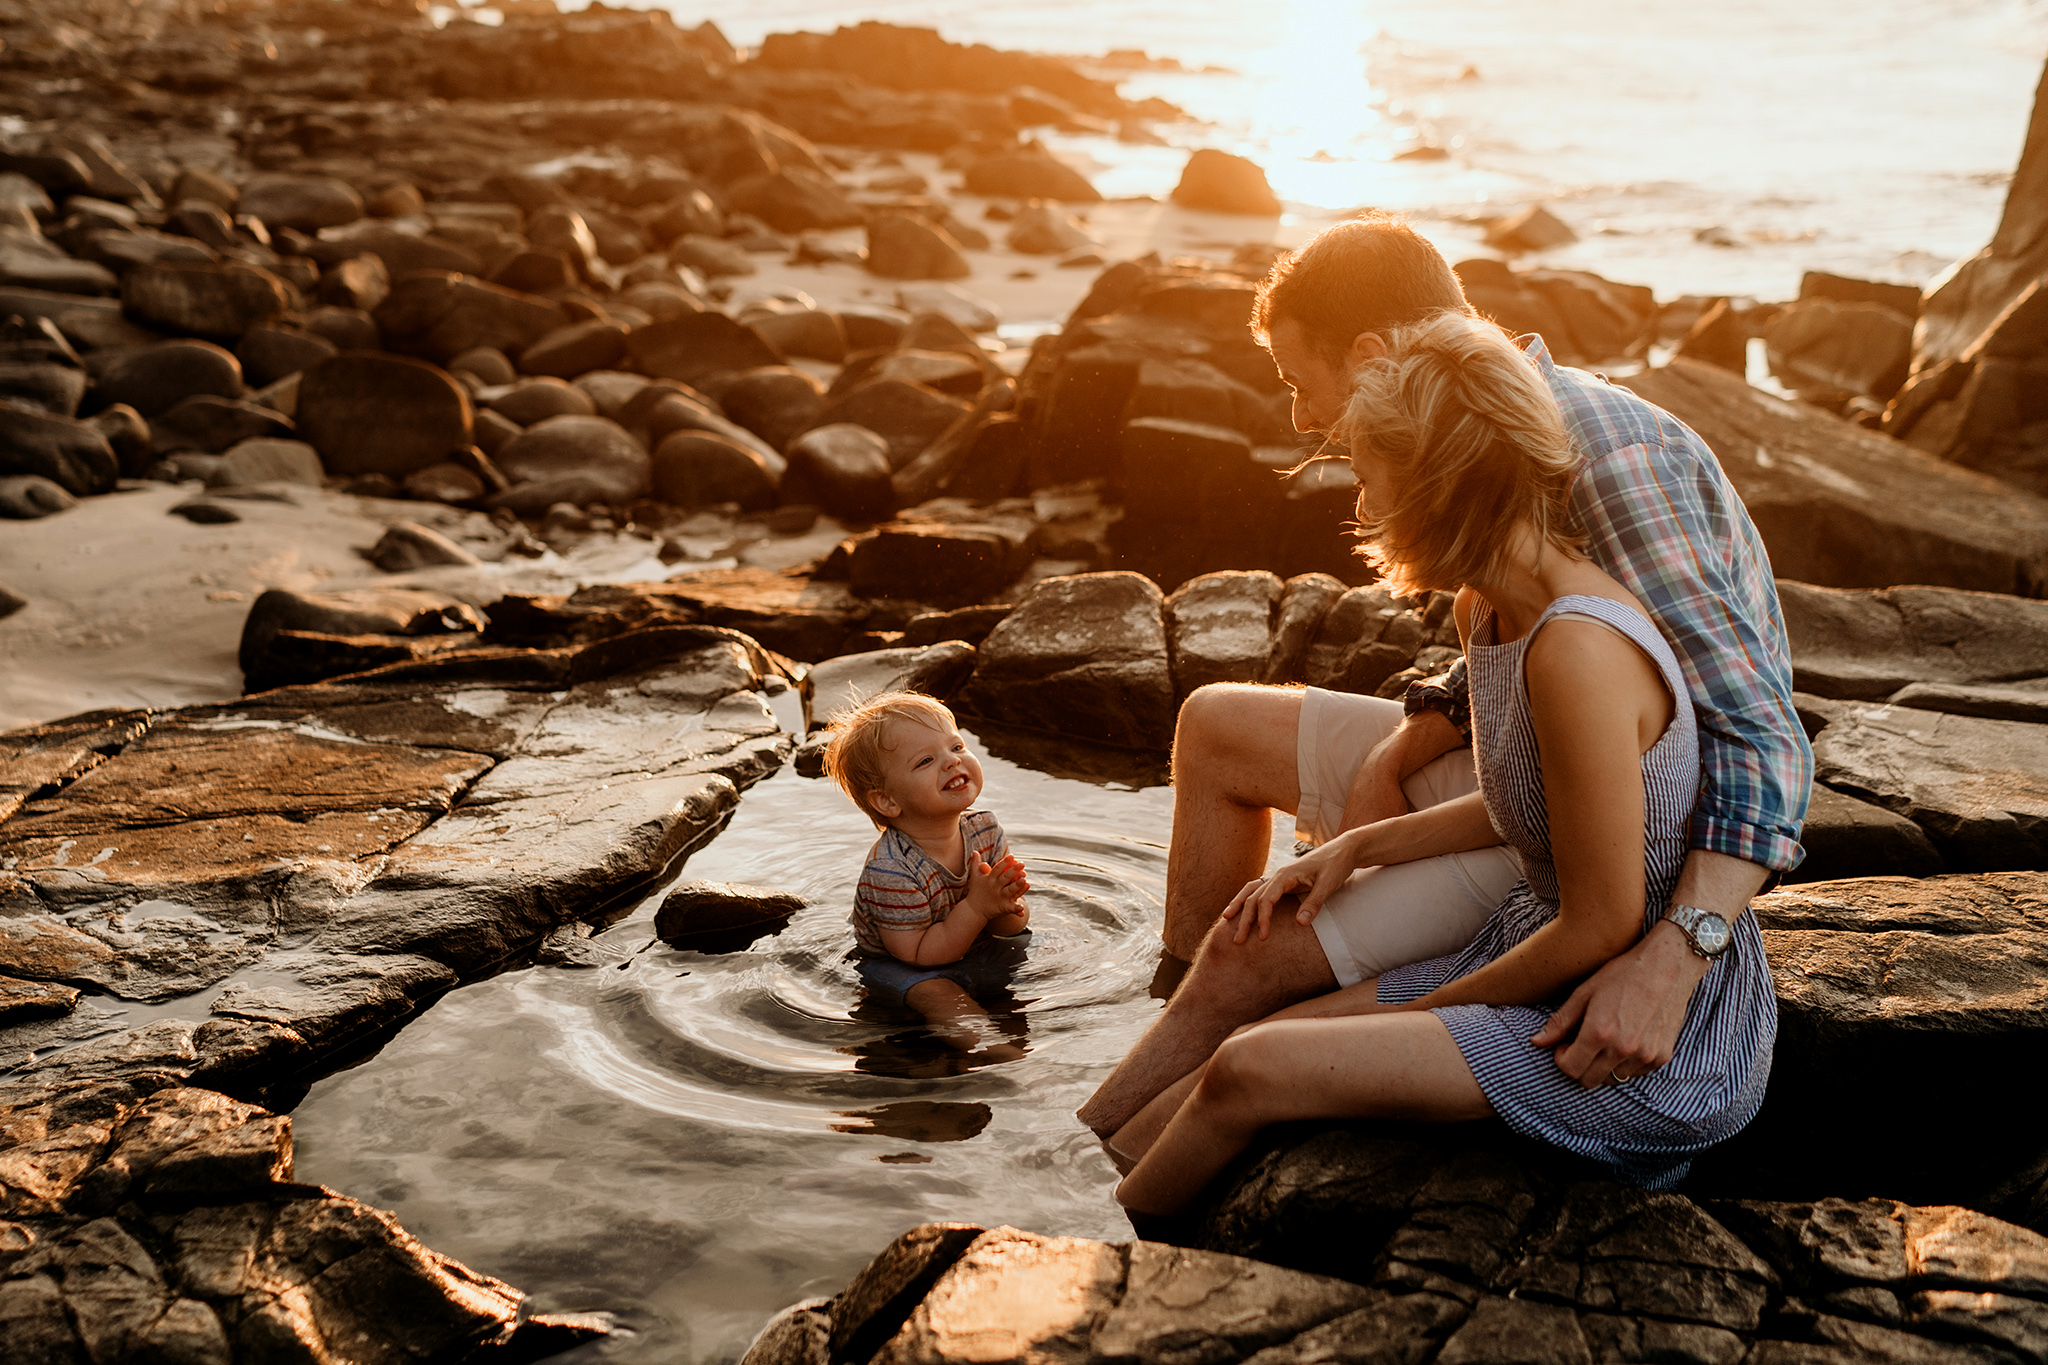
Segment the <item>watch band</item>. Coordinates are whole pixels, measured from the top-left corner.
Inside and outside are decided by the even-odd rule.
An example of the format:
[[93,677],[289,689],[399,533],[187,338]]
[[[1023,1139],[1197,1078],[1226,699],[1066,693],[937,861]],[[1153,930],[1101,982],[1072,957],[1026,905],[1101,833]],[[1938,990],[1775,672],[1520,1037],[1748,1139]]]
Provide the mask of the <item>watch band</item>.
[[1673,903],[1662,918],[1669,920],[1685,934],[1690,948],[1698,956],[1711,962],[1726,953],[1733,941],[1732,926],[1719,914],[1696,907]]

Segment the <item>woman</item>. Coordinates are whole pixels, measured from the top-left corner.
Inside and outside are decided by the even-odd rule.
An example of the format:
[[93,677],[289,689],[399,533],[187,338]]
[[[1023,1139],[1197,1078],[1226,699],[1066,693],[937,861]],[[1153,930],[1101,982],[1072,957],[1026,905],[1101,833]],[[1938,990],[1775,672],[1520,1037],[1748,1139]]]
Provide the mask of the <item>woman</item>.
[[1775,1000],[1754,917],[1742,916],[1693,994],[1672,1060],[1656,1071],[1586,1090],[1529,1041],[1575,984],[1633,945],[1664,910],[1686,854],[1686,824],[1702,781],[1694,717],[1677,659],[1636,598],[1584,555],[1566,508],[1576,456],[1555,403],[1531,362],[1492,324],[1455,312],[1387,334],[1383,353],[1359,366],[1337,437],[1351,449],[1365,556],[1398,592],[1457,588],[1456,616],[1470,670],[1477,794],[1347,832],[1239,892],[1223,915],[1266,921],[1282,896],[1374,867],[1507,842],[1521,860],[1523,877],[1463,952],[1401,968],[1283,1011],[1230,1037],[1204,1066],[1158,1096],[1111,1139],[1112,1149],[1136,1162],[1117,1194],[1140,1214],[1176,1213],[1269,1123],[1316,1118],[1377,1117],[1455,1122],[1497,1115],[1512,1128],[1608,1165],[1619,1176],[1656,1189],[1677,1183],[1693,1155],[1740,1129],[1761,1102],[1775,1031]]

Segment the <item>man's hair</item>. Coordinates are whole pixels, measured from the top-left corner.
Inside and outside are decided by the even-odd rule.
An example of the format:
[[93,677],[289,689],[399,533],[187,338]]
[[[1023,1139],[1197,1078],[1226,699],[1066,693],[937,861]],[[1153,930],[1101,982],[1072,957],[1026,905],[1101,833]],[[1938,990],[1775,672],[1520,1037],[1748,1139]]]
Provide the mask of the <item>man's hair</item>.
[[836,711],[828,720],[829,739],[824,754],[824,770],[877,826],[888,828],[888,821],[870,804],[870,793],[885,786],[884,739],[887,724],[894,720],[909,720],[936,729],[956,725],[953,713],[939,701],[919,693],[900,691],[881,693]]
[[1578,550],[1585,538],[1570,510],[1569,497],[1580,459],[1555,399],[1534,363],[1495,324],[1461,312],[1447,312],[1386,333],[1388,353],[1355,368],[1349,402],[1334,428],[1336,437],[1388,466],[1391,503],[1372,516],[1361,496],[1358,508],[1361,553],[1397,592],[1407,594],[1497,580],[1516,523],[1527,520],[1540,540],[1567,551]]
[[1339,362],[1360,332],[1384,332],[1444,311],[1470,312],[1459,278],[1437,249],[1398,217],[1375,211],[1323,230],[1297,251],[1277,259],[1258,288],[1251,327],[1261,345],[1270,345],[1271,328],[1283,316],[1301,327],[1310,345],[1332,362]]

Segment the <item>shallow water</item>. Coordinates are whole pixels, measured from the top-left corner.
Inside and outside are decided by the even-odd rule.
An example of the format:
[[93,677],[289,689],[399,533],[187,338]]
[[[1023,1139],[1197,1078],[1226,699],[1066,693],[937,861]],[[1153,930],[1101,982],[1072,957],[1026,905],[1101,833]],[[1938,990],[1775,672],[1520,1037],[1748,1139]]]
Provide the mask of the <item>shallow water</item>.
[[[1653,286],[1661,297],[1707,291],[1790,298],[1805,268],[1919,283],[1985,244],[1997,220],[2048,45],[2048,0],[1726,0],[1714,6],[1645,5],[1625,0],[1323,0],[1037,0],[1003,7],[962,0],[626,0],[668,9],[684,25],[710,18],[741,45],[782,30],[826,31],[868,19],[935,28],[951,40],[1092,57],[1123,48],[1177,59],[1188,71],[1124,73],[1126,96],[1167,98],[1199,121],[1160,128],[1169,146],[1131,145],[1109,137],[1054,137],[1109,196],[1169,193],[1192,146],[1216,146],[1255,158],[1292,212],[1277,234],[1288,245],[1334,215],[1365,205],[1413,213],[1427,228],[1542,201],[1581,232],[1581,243],[1541,259]],[[1444,150],[1441,160],[1400,159],[1422,143]],[[1479,232],[1443,246],[1472,255]],[[1695,239],[1715,227],[1724,246]]]
[[948,1051],[908,1016],[868,1006],[845,952],[852,942],[845,912],[874,831],[831,785],[785,769],[748,791],[728,830],[688,861],[681,878],[739,881],[798,891],[812,902],[782,934],[718,957],[670,949],[651,938],[656,897],[593,941],[609,961],[593,969],[533,967],[450,993],[365,1064],[317,1084],[294,1113],[299,1175],[392,1210],[425,1244],[532,1293],[537,1308],[613,1310],[639,1334],[594,1350],[609,1360],[710,1362],[735,1359],[769,1315],[805,1295],[834,1292],[894,1235],[922,1221],[954,1219],[1122,1241],[1131,1233],[1110,1196],[1116,1177],[1097,1143],[1071,1115],[1159,1009],[1148,988],[1155,971],[1172,794],[1152,765],[1106,754],[1086,778],[1030,770],[971,737],[989,776],[982,805],[997,812],[1032,878],[1033,937],[999,1021],[1026,1050],[1021,1060],[992,1064]]

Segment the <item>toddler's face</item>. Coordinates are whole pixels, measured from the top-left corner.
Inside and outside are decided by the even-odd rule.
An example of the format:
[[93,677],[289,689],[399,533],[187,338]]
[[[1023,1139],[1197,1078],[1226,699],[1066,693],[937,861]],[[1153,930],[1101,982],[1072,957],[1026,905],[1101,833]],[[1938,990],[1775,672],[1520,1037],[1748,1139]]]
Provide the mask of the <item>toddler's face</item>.
[[885,818],[933,819],[968,811],[983,790],[983,769],[952,724],[937,728],[915,721],[891,720],[882,737],[885,779],[883,787],[872,799]]

